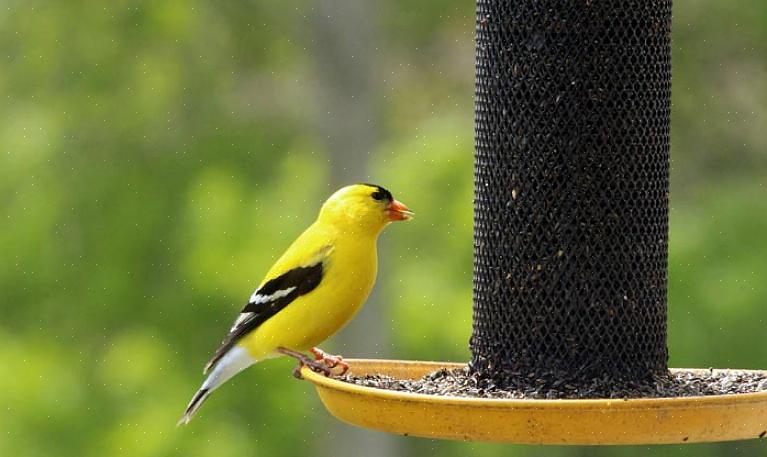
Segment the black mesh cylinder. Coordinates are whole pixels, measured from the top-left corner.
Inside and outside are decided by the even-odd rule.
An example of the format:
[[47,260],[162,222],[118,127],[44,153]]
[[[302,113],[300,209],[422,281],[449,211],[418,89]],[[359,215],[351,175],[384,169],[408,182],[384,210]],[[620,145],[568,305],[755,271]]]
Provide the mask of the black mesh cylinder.
[[478,375],[548,376],[581,380],[600,378],[643,380],[667,371],[666,319],[670,85],[670,0],[571,0],[478,0],[476,63],[476,118],[474,289],[474,323],[471,344],[473,369]]

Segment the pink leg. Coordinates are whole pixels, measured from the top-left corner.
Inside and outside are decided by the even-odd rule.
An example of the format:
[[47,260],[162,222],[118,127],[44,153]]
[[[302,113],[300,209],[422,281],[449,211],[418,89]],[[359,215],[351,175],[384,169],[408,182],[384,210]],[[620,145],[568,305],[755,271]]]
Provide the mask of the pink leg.
[[313,347],[310,351],[315,356],[316,360],[322,360],[328,367],[333,368],[339,366],[342,368],[341,375],[345,374],[349,370],[349,365],[343,361],[343,357],[336,355],[331,355],[319,348]]
[[331,369],[324,363],[320,363],[315,360],[313,360],[303,353],[282,347],[278,347],[277,352],[294,358],[298,360],[299,364],[293,372],[294,377],[298,379],[302,379],[300,372],[301,366],[307,366],[315,372],[322,373],[328,377],[331,373]]

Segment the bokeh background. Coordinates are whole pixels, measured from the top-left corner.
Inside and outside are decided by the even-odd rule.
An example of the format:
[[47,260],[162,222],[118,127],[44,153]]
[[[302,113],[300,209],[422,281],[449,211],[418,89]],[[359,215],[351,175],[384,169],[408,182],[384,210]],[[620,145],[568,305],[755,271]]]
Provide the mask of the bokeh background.
[[[216,393],[189,427],[176,429],[175,422],[202,379],[200,369],[271,262],[314,217],[321,202],[339,185],[366,180],[385,185],[419,213],[414,223],[392,226],[381,239],[382,270],[374,297],[359,317],[326,348],[350,356],[466,361],[471,323],[474,2],[465,0],[117,1],[74,0],[62,1],[0,0],[0,438],[2,456],[377,456],[764,455],[766,442],[654,447],[566,448],[447,442],[392,436],[340,424],[326,414],[309,384],[291,379],[292,361],[270,361],[242,374]],[[673,106],[669,341],[672,366],[767,368],[767,69],[767,1],[676,1],[673,40]]]

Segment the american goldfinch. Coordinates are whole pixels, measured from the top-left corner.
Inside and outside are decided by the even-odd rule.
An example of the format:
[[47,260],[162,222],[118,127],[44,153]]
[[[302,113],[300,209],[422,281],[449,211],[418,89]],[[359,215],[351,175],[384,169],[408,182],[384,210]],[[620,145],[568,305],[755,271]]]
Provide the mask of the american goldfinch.
[[[220,347],[205,367],[204,374],[209,374],[190,402],[179,424],[186,424],[214,390],[241,371],[259,361],[286,355],[299,359],[299,366],[306,365],[329,374],[329,368],[339,365],[349,368],[340,357],[329,355],[315,347],[338,331],[354,317],[368,297],[374,285],[377,272],[377,237],[390,222],[410,220],[415,214],[382,187],[370,184],[356,184],[339,189],[323,205],[315,222],[297,238],[272,267],[240,313]],[[300,351],[312,350],[314,360]]]

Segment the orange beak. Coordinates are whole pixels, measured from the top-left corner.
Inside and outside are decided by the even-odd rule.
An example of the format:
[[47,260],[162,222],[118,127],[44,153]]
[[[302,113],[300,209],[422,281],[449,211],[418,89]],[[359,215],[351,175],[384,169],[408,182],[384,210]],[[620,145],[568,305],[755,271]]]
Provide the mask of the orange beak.
[[397,200],[393,200],[387,207],[388,216],[390,221],[407,221],[413,218],[415,213],[410,210],[407,206]]

